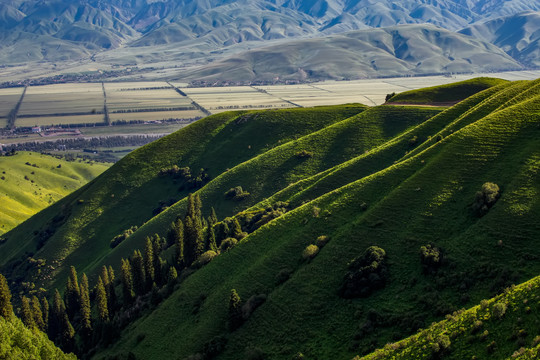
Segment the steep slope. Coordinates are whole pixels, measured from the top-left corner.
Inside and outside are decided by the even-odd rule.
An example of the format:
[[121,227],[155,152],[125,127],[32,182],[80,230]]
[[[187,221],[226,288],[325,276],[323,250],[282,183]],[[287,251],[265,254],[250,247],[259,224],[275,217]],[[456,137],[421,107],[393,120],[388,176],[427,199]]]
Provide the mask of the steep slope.
[[[237,358],[238,354],[256,350],[276,359],[288,359],[300,352],[307,357],[334,358],[351,358],[354,353],[363,353],[396,337],[400,337],[462,306],[473,304],[516,281],[523,281],[536,275],[540,269],[534,259],[540,255],[532,240],[539,230],[535,221],[540,211],[539,197],[527,195],[538,192],[538,119],[539,93],[526,100],[486,115],[446,137],[419,154],[322,196],[293,210],[249,235],[236,247],[185,279],[178,290],[150,315],[125,332],[119,344],[106,354],[131,349],[138,357],[153,358],[159,352],[161,356],[184,357],[202,350],[204,344],[217,335],[226,334],[228,342],[220,358]],[[349,263],[371,245],[381,246],[387,253],[389,276],[385,287],[368,297],[351,300],[337,296]],[[266,300],[237,331],[227,332],[227,300],[231,289],[236,289],[243,300],[258,294],[266,294]],[[492,209],[481,218],[476,218],[470,207],[476,193],[487,180],[498,183],[502,190],[502,196]],[[422,273],[420,247],[431,243],[442,250],[446,263],[433,273]],[[301,261],[302,250],[321,235],[330,235],[330,240],[311,261]],[[276,285],[276,276],[286,268],[290,276],[286,283]],[[166,346],[171,338],[175,339],[175,347]]]
[[446,359],[484,358],[497,359],[536,359],[540,355],[538,344],[537,313],[539,304],[537,300],[540,296],[540,277],[535,278],[517,286],[506,289],[504,293],[494,298],[482,301],[479,305],[467,310],[460,310],[448,315],[446,320],[434,324],[411,337],[395,343],[389,344],[371,354],[361,358],[363,360],[386,359],[428,359],[438,356],[442,356]]
[[[190,168],[195,177],[201,174],[201,169],[212,178],[231,168],[276,146],[350,117],[367,109],[363,104],[338,107],[326,107],[293,110],[226,113],[213,116],[197,122],[174,134],[133,152],[111,167],[106,176],[101,177],[37,215],[31,227],[26,224],[12,231],[8,236],[8,241],[3,245],[0,262],[4,264],[28,252],[36,253],[36,257],[60,260],[63,265],[56,267],[55,273],[60,274],[56,281],[63,284],[68,265],[95,266],[95,259],[88,257],[88,253],[106,255],[110,250],[110,239],[134,225],[140,225],[152,218],[159,210],[183,198],[195,189],[159,175],[160,170],[176,165]],[[28,277],[24,270],[18,276]],[[55,220],[60,211],[61,221]]]
[[0,185],[0,200],[2,204],[0,211],[0,234],[7,232],[31,216],[79,188],[96,177],[108,168],[110,164],[69,161],[35,153],[20,152],[13,156],[6,156],[0,157],[0,166],[1,178]]
[[344,34],[312,39],[295,41],[245,52],[182,74],[182,78],[200,81],[244,81],[263,80],[270,81],[278,77],[282,80],[290,79],[301,80],[348,79],[382,76],[395,76],[460,72],[471,72],[521,69],[520,65],[496,47],[443,29],[425,25],[405,25],[396,27],[355,31]]
[[526,66],[535,67],[540,66],[540,12],[526,12],[510,16],[498,18],[481,23],[473,25],[459,31],[460,33],[471,36],[477,39],[488,42],[497,46],[502,49],[511,56]]
[[[222,252],[205,266],[200,261],[190,268],[178,267],[179,279],[138,298],[133,304],[118,309],[112,323],[123,331],[111,346],[95,347],[95,358],[128,356],[149,359],[199,357],[225,359],[252,358],[287,359],[295,357],[348,359],[369,353],[388,342],[405,337],[461,307],[469,307],[502,291],[505,287],[538,276],[540,251],[534,241],[540,232],[536,219],[540,214],[540,132],[540,81],[509,82],[480,79],[442,89],[483,90],[449,108],[386,105],[372,108],[353,105],[307,109],[226,113],[209,117],[132,153],[90,184],[8,233],[0,255],[3,270],[15,284],[28,281],[63,288],[69,264],[88,274],[93,285],[101,265],[112,265],[118,272],[120,259],[143,247],[145,236],[167,234],[172,220],[184,214],[187,192],[196,192],[201,198],[205,217],[214,206],[220,218],[235,215],[246,232],[236,246]],[[194,176],[201,167],[212,176],[197,189],[174,174],[174,166],[189,166]],[[290,202],[260,227],[249,229],[248,217],[277,204],[278,199]],[[230,302],[232,288],[241,296],[242,321],[232,328]],[[144,226],[111,250],[111,238],[134,225]],[[225,197],[230,187],[240,185],[251,194],[234,201]],[[354,268],[374,254],[380,254],[372,267]],[[160,255],[172,265],[176,250],[173,246]],[[156,204],[158,200],[172,198],[174,203]],[[416,96],[426,101],[426,92],[418,91]],[[47,264],[36,271],[34,263]],[[161,213],[152,214],[157,204]]]
[[37,330],[33,331],[24,326],[20,320],[14,316],[9,320],[0,316],[0,357],[4,359],[45,359],[73,360],[78,358],[72,354],[65,354],[50,341],[45,334]]

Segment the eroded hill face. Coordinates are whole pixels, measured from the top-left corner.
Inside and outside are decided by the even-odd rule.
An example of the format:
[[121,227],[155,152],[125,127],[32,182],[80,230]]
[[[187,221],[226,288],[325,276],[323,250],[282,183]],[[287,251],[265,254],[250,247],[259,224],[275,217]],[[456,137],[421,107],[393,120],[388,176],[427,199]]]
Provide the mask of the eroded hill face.
[[[253,74],[257,81],[270,81],[272,77],[256,77],[256,73],[274,73],[274,77],[285,77],[301,69],[311,80],[355,78],[366,76],[391,76],[390,68],[398,68],[403,75],[403,57],[390,51],[368,59],[361,65],[369,70],[355,68],[356,75],[340,59],[346,59],[353,65],[358,54],[348,53],[346,49],[359,45],[349,39],[341,39],[347,46],[328,49],[329,35],[365,29],[384,28],[406,24],[433,25],[450,31],[453,39],[446,39],[448,49],[442,49],[447,63],[442,64],[425,44],[410,42],[406,47],[424,59],[423,69],[414,70],[415,62],[405,66],[412,73],[446,73],[458,71],[483,71],[516,69],[516,64],[496,58],[505,52],[521,66],[535,66],[536,40],[531,35],[538,31],[538,23],[535,19],[540,8],[536,1],[490,1],[468,2],[448,0],[435,2],[429,1],[297,1],[291,2],[262,0],[208,1],[80,1],[76,0],[44,2],[29,0],[0,3],[1,35],[0,63],[23,66],[30,61],[37,65],[30,68],[32,74],[14,70],[9,80],[44,74],[50,75],[90,73],[94,76],[129,76],[136,72],[151,73],[153,77],[183,77],[183,67],[193,68],[230,57],[261,46],[280,45],[264,51],[272,60]],[[309,59],[300,64],[290,60],[282,49],[290,40],[321,38],[318,46],[329,52],[342,53],[334,59],[322,57],[322,63],[310,64]],[[362,52],[377,52],[380,39],[364,39]],[[461,39],[461,35],[452,32],[474,25],[462,33],[477,36],[476,41]],[[229,74],[218,81],[247,81],[252,79],[231,78]],[[470,55],[475,52],[481,54],[487,51],[490,55],[481,60]],[[272,69],[276,60],[285,62],[279,72]],[[469,41],[474,50],[471,54],[463,49],[464,43]],[[155,72],[159,67],[168,69],[165,75]],[[486,29],[496,30],[497,36],[490,37]],[[311,50],[303,48],[292,51],[305,53]],[[496,46],[497,54],[484,41]],[[243,58],[257,55],[248,53],[239,55]],[[224,72],[228,69],[212,69],[214,75],[218,70]],[[104,75],[98,70],[113,72]],[[194,80],[189,76],[182,79]]]
[[[103,264],[120,271],[120,261],[145,248],[145,237],[157,235],[174,240],[171,223],[180,217],[186,224],[199,216],[185,196],[192,192],[202,201],[202,215],[213,225],[211,208],[216,209],[215,239],[219,254],[207,254],[191,264],[178,263],[177,244],[162,250],[160,257],[178,270],[178,279],[138,299],[136,315],[120,304],[112,324],[125,320],[128,313],[140,320],[118,333],[111,347],[97,349],[97,357],[134,354],[138,358],[184,358],[196,354],[224,359],[237,359],[239,354],[264,356],[271,359],[289,359],[302,353],[305,357],[349,359],[405,337],[460,308],[472,306],[512,285],[532,278],[540,274],[536,242],[539,211],[539,81],[508,82],[478,79],[446,87],[417,91],[404,96],[408,102],[427,106],[446,98],[445,92],[474,94],[450,107],[387,105],[370,108],[354,105],[305,109],[226,113],[208,117],[130,154],[95,181],[10,232],[1,252],[2,271],[14,282],[33,281],[48,288],[63,287],[71,265],[88,274],[93,287]],[[131,228],[130,235],[111,247],[113,237]],[[45,266],[37,273],[30,263],[55,264],[54,270]],[[513,346],[500,346],[502,358],[512,355]],[[53,233],[41,243],[40,235],[54,224]],[[240,304],[242,311],[231,313],[231,303]],[[29,254],[43,261],[24,262]],[[122,286],[116,287],[117,296],[122,297]]]

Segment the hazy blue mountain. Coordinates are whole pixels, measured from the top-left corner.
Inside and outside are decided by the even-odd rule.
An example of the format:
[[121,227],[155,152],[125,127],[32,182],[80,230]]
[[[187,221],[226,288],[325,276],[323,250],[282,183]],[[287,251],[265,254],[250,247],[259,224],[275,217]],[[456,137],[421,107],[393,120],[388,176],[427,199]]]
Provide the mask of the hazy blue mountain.
[[473,25],[459,32],[493,44],[499,47],[511,56],[526,65],[535,67],[540,66],[540,12],[528,12],[494,19],[482,23]]

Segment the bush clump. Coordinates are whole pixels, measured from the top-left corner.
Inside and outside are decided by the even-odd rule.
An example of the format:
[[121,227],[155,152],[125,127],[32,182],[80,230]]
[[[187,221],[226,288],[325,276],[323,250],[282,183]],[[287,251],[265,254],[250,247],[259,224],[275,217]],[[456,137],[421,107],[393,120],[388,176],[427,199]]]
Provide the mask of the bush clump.
[[320,248],[324,247],[330,240],[330,238],[329,237],[325,235],[322,235],[318,237],[316,241],[316,245]]
[[424,273],[431,273],[436,271],[440,267],[442,260],[442,252],[437,248],[429,244],[428,245],[420,247],[420,253],[421,261]]
[[482,186],[481,190],[477,192],[475,196],[475,200],[472,206],[473,211],[475,212],[476,216],[480,217],[484,216],[500,197],[500,189],[498,185],[490,182],[485,182]]
[[197,260],[194,265],[197,268],[199,268],[209,263],[214,258],[218,255],[215,251],[209,250],[202,254],[201,255]]
[[139,228],[136,226],[132,226],[132,227],[126,230],[124,230],[122,234],[117,235],[111,240],[110,245],[111,248],[115,248],[117,246],[123,241],[135,232]]
[[341,288],[339,292],[341,297],[346,298],[366,297],[376,290],[384,287],[387,279],[386,253],[382,248],[375,246],[371,246],[365,250],[363,254],[352,261],[349,265],[349,270],[346,274]]
[[295,156],[298,158],[312,158],[314,154],[313,152],[305,150],[303,150],[295,153]]
[[498,319],[501,319],[504,315],[505,313],[507,308],[506,304],[502,303],[499,302],[499,303],[494,304],[492,310],[492,316]]
[[311,244],[306,247],[302,253],[302,257],[304,260],[308,260],[312,259],[317,255],[319,251],[319,247],[316,245]]
[[220,251],[223,252],[227,251],[234,247],[238,242],[238,240],[234,238],[227,238],[223,240],[220,246]]
[[237,201],[238,201],[242,200],[246,198],[251,194],[248,192],[243,190],[241,186],[236,186],[236,187],[229,189],[226,193],[225,191],[225,196],[227,199],[231,199]]

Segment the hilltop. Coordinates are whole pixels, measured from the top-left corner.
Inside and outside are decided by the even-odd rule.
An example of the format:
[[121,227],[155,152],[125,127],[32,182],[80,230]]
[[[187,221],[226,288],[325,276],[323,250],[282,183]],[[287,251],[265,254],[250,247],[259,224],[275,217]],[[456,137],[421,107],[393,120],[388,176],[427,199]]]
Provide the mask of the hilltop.
[[28,218],[82,186],[96,177],[108,168],[110,164],[76,160],[67,162],[64,158],[58,158],[37,153],[19,152],[15,156],[0,156],[0,200],[2,204],[0,211],[0,235],[10,230]]
[[[73,267],[89,276],[91,287],[109,276],[108,266],[116,272],[116,306],[111,306],[110,336],[87,345],[92,350],[83,354],[98,359],[113,357],[231,359],[351,358],[366,355],[388,343],[403,339],[462,308],[471,308],[515,285],[540,275],[539,251],[534,241],[539,235],[539,133],[540,81],[511,82],[482,78],[403,94],[406,105],[385,104],[374,108],[354,104],[300,109],[228,112],[207,117],[129,154],[95,180],[10,231],[0,253],[1,270],[17,291],[42,288],[63,290],[67,277],[73,285]],[[500,342],[507,335],[502,331],[493,337],[506,358],[520,348]],[[133,267],[133,293],[125,290],[126,263]],[[532,329],[522,346],[534,347]],[[184,224],[184,237],[179,237],[179,218]],[[457,337],[450,340],[459,354]],[[518,329],[531,329],[529,320]],[[489,333],[499,331],[489,323]],[[474,349],[479,359],[485,356]]]

